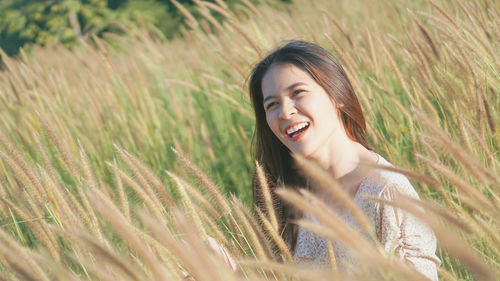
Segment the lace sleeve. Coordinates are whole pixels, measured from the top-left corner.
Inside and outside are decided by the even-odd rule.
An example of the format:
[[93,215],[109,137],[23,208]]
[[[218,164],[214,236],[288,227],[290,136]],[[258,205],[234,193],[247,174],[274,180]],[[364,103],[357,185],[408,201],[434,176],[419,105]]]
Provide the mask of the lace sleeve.
[[[299,266],[306,266],[311,265],[319,267],[329,265],[328,250],[326,240],[317,234],[310,230],[303,227],[299,227],[297,236],[297,240],[294,253],[294,259],[295,263]],[[306,214],[306,218],[318,223],[316,219],[310,215]]]
[[[379,207],[379,211],[375,219],[377,236],[387,253],[392,252],[398,257],[403,260],[429,279],[434,281],[438,281],[437,270],[441,263],[439,259],[436,255],[436,238],[432,230],[419,220],[410,214],[392,206],[382,204]],[[406,178],[406,182],[386,186],[379,197],[391,201],[397,200],[398,193],[418,199],[418,195]]]

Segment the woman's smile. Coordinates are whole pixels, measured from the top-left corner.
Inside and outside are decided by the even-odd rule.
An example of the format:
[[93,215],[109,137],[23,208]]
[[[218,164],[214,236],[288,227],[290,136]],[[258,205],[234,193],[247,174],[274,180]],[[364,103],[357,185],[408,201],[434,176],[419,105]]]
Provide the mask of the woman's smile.
[[311,124],[308,122],[296,122],[287,126],[284,130],[285,135],[292,141],[297,141],[303,137]]

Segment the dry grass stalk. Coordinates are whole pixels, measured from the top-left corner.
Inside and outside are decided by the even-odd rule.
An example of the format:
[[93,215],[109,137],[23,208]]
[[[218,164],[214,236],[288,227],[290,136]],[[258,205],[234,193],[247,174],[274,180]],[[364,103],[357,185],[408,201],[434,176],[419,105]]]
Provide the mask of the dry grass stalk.
[[424,109],[428,112],[430,111],[435,118],[439,118],[439,115],[435,107],[432,103],[429,96],[425,94],[425,91],[421,89],[421,88],[415,80],[413,80],[412,87],[413,93],[415,93],[418,98],[423,101],[426,108]]
[[113,273],[107,264],[96,264],[96,263],[73,254],[71,254],[67,257],[74,263],[77,264],[84,269],[85,274],[88,279],[92,279],[105,281],[124,280],[131,280],[123,276],[118,276],[114,271]]
[[203,210],[197,206],[195,205],[196,210],[199,214],[204,223],[208,225],[207,230],[208,234],[214,236],[214,237],[217,241],[221,241],[223,245],[228,246],[230,247],[232,251],[230,252],[235,252],[236,250],[228,240],[222,230],[220,226],[218,226],[212,217],[209,217],[208,213]]
[[[489,0],[484,0],[482,4],[439,1],[434,1],[452,16],[439,12],[428,18],[430,24],[412,29],[413,21],[402,20],[402,30],[397,24],[387,24],[386,14],[391,19],[404,18],[405,12],[384,9],[381,15],[370,19],[375,27],[367,25],[361,27],[349,18],[349,13],[344,14],[352,29],[351,35],[356,33],[359,45],[353,51],[356,66],[361,82],[369,79],[373,71],[367,68],[370,59],[368,52],[372,53],[372,63],[377,71],[377,81],[386,88],[391,84],[391,89],[398,89],[400,81],[385,76],[390,72],[391,63],[383,52],[378,52],[383,45],[389,50],[394,51],[391,58],[396,62],[403,62],[405,67],[398,67],[415,100],[411,102],[422,107],[426,105],[432,120],[439,120],[442,128],[446,128],[449,142],[461,134],[458,130],[466,133],[464,140],[468,143],[470,154],[476,156],[479,163],[490,156],[490,162],[477,168],[474,163],[470,166],[478,171],[461,168],[464,159],[441,153],[451,152],[448,147],[438,154],[435,150],[449,144],[437,138],[432,139],[444,144],[433,145],[421,141],[423,149],[428,149],[430,158],[449,160],[451,171],[464,171],[460,178],[470,185],[477,189],[471,182],[480,181],[483,195],[493,198],[492,205],[498,207],[498,175],[496,165],[495,142],[499,137],[490,134],[492,125],[496,120],[496,103],[480,94],[473,100],[467,94],[472,91],[479,94],[474,87],[481,89],[481,78],[484,74],[485,82],[494,89],[499,87],[494,70],[498,57],[497,46],[495,40],[500,31],[495,24],[500,15],[497,5]],[[154,116],[155,112],[162,112],[158,120],[170,118],[169,110],[157,109],[149,104],[161,97],[148,86],[151,81],[147,77],[151,69],[132,62],[126,56],[117,58],[112,49],[99,39],[95,43],[99,47],[81,51],[76,49],[71,52],[59,48],[56,56],[45,50],[35,50],[32,60],[23,54],[22,61],[6,58],[6,68],[0,75],[0,91],[6,93],[0,100],[4,110],[0,116],[0,126],[9,134],[17,134],[20,145],[32,151],[30,136],[33,131],[38,130],[39,124],[35,114],[28,114],[34,109],[51,113],[42,115],[52,120],[49,116],[57,116],[52,124],[62,137],[59,142],[68,147],[74,145],[63,140],[78,139],[82,131],[99,131],[102,125],[99,114],[106,113],[102,121],[112,123],[112,131],[126,128],[124,140],[134,147],[145,143],[140,138],[140,134],[147,133],[158,148],[164,139],[151,135],[151,122],[158,124]],[[198,29],[185,36],[186,41],[172,46],[178,49],[172,49],[170,43],[165,46],[141,34],[136,36],[149,46],[133,45],[134,55],[138,54],[146,66],[151,62],[165,62],[169,73],[180,78],[195,75],[191,69],[205,69],[204,72],[220,73],[220,69],[232,64],[228,70],[222,70],[229,80],[235,80],[237,75],[229,71],[240,69],[246,73],[245,69],[249,54],[253,54],[251,47],[233,48],[234,42],[245,43],[246,38],[230,25],[225,24],[219,35],[203,34]],[[82,227],[84,222],[90,225],[90,216],[75,197],[73,186],[66,186],[66,169],[70,171],[70,176],[78,182],[80,175],[79,167],[75,167],[78,173],[67,164],[62,153],[62,169],[57,165],[52,166],[44,150],[40,144],[39,152],[45,164],[46,172],[28,165],[34,172],[35,178],[40,172],[41,184],[47,192],[49,203],[46,208],[50,214],[61,213],[66,209],[63,203],[50,204],[66,196],[67,205],[75,213],[74,218],[65,218],[61,215],[61,220],[68,221],[74,219]],[[249,8],[261,18],[257,20],[245,21],[243,13],[239,14],[240,18],[232,17],[240,29],[255,42],[265,42],[258,47],[270,45],[278,39],[275,35],[284,30],[292,37],[312,37],[304,33],[309,30],[297,23],[303,22],[304,17],[298,13],[297,6],[289,6],[292,14],[299,17],[294,21],[285,18],[287,11],[276,11],[260,6],[258,10],[250,2],[245,0]],[[452,210],[456,211],[458,216],[464,216],[469,227],[474,228],[475,233],[466,234],[470,242],[477,246],[477,251],[483,253],[485,262],[495,262],[488,260],[491,251],[484,248],[492,247],[487,237],[496,226],[484,227],[488,220],[474,223],[468,213],[481,213],[485,217],[490,214],[481,209],[489,207],[478,203],[477,199],[461,192],[453,198],[451,193],[447,193],[441,185],[436,186]],[[391,131],[387,134],[373,132],[378,130],[378,126],[394,127],[392,121],[401,120],[408,110],[399,103],[393,101],[398,99],[391,96],[392,101],[386,106],[392,119],[374,123],[368,128],[368,132],[381,143],[391,137],[396,137],[393,145],[383,144],[381,150],[394,151],[399,148],[397,144],[409,142],[413,144],[413,139],[416,135],[411,127],[413,115],[406,119],[411,122],[397,125],[409,132],[410,136],[401,137]],[[465,126],[456,127],[457,117],[456,113],[462,114],[463,118],[476,119],[474,107],[480,108],[481,128],[486,129],[483,134],[477,130],[471,131]],[[332,21],[328,22],[327,27],[321,26],[316,18],[308,17],[306,25],[315,27],[315,40],[326,43],[326,38],[317,34],[330,33],[333,27]],[[15,179],[14,171],[4,172],[9,185],[5,184],[5,195],[15,194],[22,182]],[[29,205],[39,214],[46,212],[34,193],[37,186],[34,182],[33,188],[27,188]],[[394,32],[395,41],[383,44],[376,40],[388,30],[378,30],[385,25],[395,27],[390,31],[403,31],[402,34]],[[72,111],[68,113],[62,109],[70,105],[81,105],[82,103],[93,105],[96,109],[79,115]],[[455,262],[444,259],[442,264],[460,278],[469,278],[460,265],[455,267]],[[117,135],[98,133],[87,138],[85,144],[109,145],[109,141],[101,137]],[[352,3],[353,12],[363,9],[371,11],[379,7],[387,7],[388,3],[364,5],[360,1]],[[433,64],[426,47],[422,44],[425,39],[434,53],[432,43],[437,50],[443,64]],[[226,57],[217,59],[218,65],[207,65],[203,59],[215,49]],[[434,167],[424,167],[425,161],[418,160],[416,170],[420,171],[427,169],[434,179],[441,177]],[[377,102],[370,101],[372,108],[372,117],[378,116],[378,111],[387,104],[381,97],[375,96],[381,99]],[[127,123],[127,111],[123,110],[130,107],[138,111],[139,119]],[[184,53],[192,56],[192,63],[186,59],[186,66],[178,67]],[[240,222],[236,222],[228,209],[233,229],[237,229]],[[402,113],[394,112],[390,107],[391,102],[399,106]],[[189,116],[181,109],[179,117],[183,120]],[[30,172],[23,169],[27,179],[33,181]],[[22,167],[13,155],[8,155],[14,163]],[[457,5],[463,10],[463,15],[455,13]],[[116,93],[125,92],[124,98],[117,99]],[[214,221],[202,218],[202,223],[208,225]],[[404,158],[403,154],[393,153],[391,157]],[[135,266],[141,267],[141,258],[137,257]],[[111,78],[115,79],[117,86],[107,83]],[[90,122],[80,124],[78,120],[82,117]],[[154,185],[153,189],[162,196],[161,189]],[[305,1],[297,0],[298,5],[310,4]],[[81,81],[91,81],[89,86],[83,86]],[[407,42],[411,43],[417,53],[413,53]],[[96,153],[86,151],[90,157],[95,158]],[[404,38],[404,30],[408,30],[409,39]],[[98,146],[97,153],[108,151]],[[217,0],[222,10],[226,9],[221,1]],[[327,1],[323,1],[326,9],[331,9]],[[363,49],[363,44],[370,44],[369,49]],[[145,179],[151,184],[150,179],[141,171]],[[356,81],[356,89],[364,86]],[[82,78],[78,74],[88,75],[87,72],[93,74]],[[73,228],[69,224],[65,223],[64,228]],[[192,200],[196,201],[192,193],[188,193]],[[154,248],[152,240],[146,244]],[[196,84],[203,85],[198,81],[192,84],[199,89]],[[141,101],[140,97],[147,94],[147,98]],[[178,91],[172,91],[174,96],[179,95]],[[428,97],[432,106],[429,106],[428,100],[421,97]],[[374,45],[369,38],[374,35]],[[30,207],[26,207],[25,213],[30,212]],[[489,103],[490,115],[485,103]],[[189,113],[195,111],[190,105]],[[102,191],[107,186],[98,186]],[[59,155],[48,155],[53,159]],[[184,48],[188,44],[194,48]],[[368,97],[373,98],[368,89]],[[148,240],[140,236],[142,242]],[[499,237],[491,237],[495,242]],[[201,208],[194,206],[199,213]],[[161,71],[154,75],[163,75]],[[140,169],[138,164],[134,161],[135,166]],[[176,64],[171,69],[169,64]],[[230,233],[235,236],[241,233]],[[49,188],[48,182],[54,186]],[[48,67],[55,70],[47,71]],[[128,129],[124,124],[131,125]],[[432,42],[427,39],[432,36]],[[19,114],[20,118],[12,115]],[[386,21],[381,23],[380,18]],[[425,58],[429,63],[425,64]],[[474,138],[479,144],[475,144]],[[200,148],[193,146],[195,150]]]
[[[206,247],[200,242],[202,241],[193,227],[188,225],[185,218],[178,212],[173,211],[176,223],[181,229],[184,234],[184,241],[176,239],[164,227],[151,217],[146,215],[141,215],[141,219],[148,229],[149,228],[160,243],[164,245],[178,258],[180,262],[194,278],[196,280],[220,280],[222,276],[220,271],[221,267],[214,263]],[[227,273],[223,271],[223,276],[227,278],[229,277]]]
[[382,48],[391,65],[402,88],[405,94],[409,97],[411,97],[410,92],[405,79],[404,79],[402,74],[398,66],[394,60],[393,56],[389,50],[387,48],[385,44]]
[[60,225],[61,227],[78,228],[82,227],[81,221],[77,219],[75,214],[73,210],[69,206],[68,200],[65,195],[65,191],[61,190],[58,185],[54,183],[46,170],[42,168],[40,169],[42,176],[42,182],[45,187],[50,201],[55,209],[54,211],[59,219]]
[[335,16],[331,15],[333,14],[329,12],[325,9],[323,8],[322,7],[321,12],[324,14],[330,19],[342,34],[346,39],[351,47],[351,48],[354,47],[353,42],[350,35],[346,30],[346,29]]
[[196,227],[201,235],[204,241],[205,239],[206,241],[207,237],[206,231],[202,223],[200,218],[195,210],[195,208],[191,199],[187,193],[185,188],[183,184],[177,176],[171,172],[167,171],[166,172],[171,179],[175,182],[177,186],[183,202],[185,207],[189,213],[194,222]]
[[379,203],[395,207],[408,212],[427,224],[433,230],[441,244],[448,250],[450,254],[454,255],[482,280],[495,280],[494,275],[490,269],[473,254],[474,253],[473,249],[469,247],[467,243],[458,238],[457,234],[451,231],[440,222],[437,217],[426,214],[423,208],[421,201],[400,194],[395,202],[375,197],[369,197],[369,199]]
[[[1,181],[0,182],[0,198],[6,198],[8,197],[7,193],[7,189]],[[8,208],[4,205],[0,204],[0,209],[1,215],[3,215],[5,217],[9,217],[9,212]]]
[[483,91],[481,94],[481,96],[485,110],[489,127],[493,135],[496,131],[496,127],[495,122],[492,116],[491,111],[490,105]]
[[0,142],[7,150],[8,155],[12,157],[13,162],[17,164],[19,167],[26,175],[30,179],[32,186],[36,188],[34,191],[34,196],[38,197],[38,200],[46,200],[47,196],[42,185],[41,184],[40,180],[33,169],[24,158],[21,153],[11,141],[0,132]]
[[98,184],[95,176],[92,169],[92,166],[88,157],[88,156],[79,140],[78,141],[79,150],[80,154],[80,158],[82,163],[82,168],[85,178],[87,182],[91,188],[97,188]]
[[4,267],[0,276],[0,280],[3,281],[20,281],[19,276],[19,275],[15,273],[15,271],[4,258],[0,258],[0,262]]
[[[15,178],[22,184],[24,188],[17,191],[21,194],[24,192],[23,189],[27,191],[28,196],[33,196],[39,204],[43,204],[44,200],[43,201],[33,184],[22,168],[17,165],[11,157],[2,151],[0,151],[0,157],[3,161],[10,169],[14,175]],[[31,207],[35,214],[41,214],[40,206],[34,203]]]
[[229,64],[229,66],[239,74],[239,79],[246,79],[247,75],[246,71],[243,70],[239,64],[226,54],[219,50],[214,51],[227,63]]
[[194,175],[213,197],[219,207],[220,207],[224,214],[227,214],[231,212],[229,205],[223,195],[219,192],[219,188],[194,164],[180,151],[176,149],[172,148],[171,149],[175,154],[179,160],[180,160],[184,167]]
[[[325,227],[309,221],[304,220],[300,220],[296,222],[301,226],[307,228],[328,239],[332,239],[338,241],[344,241],[340,243],[348,246],[354,257],[362,264],[362,268],[357,268],[346,266],[357,275],[363,275],[363,271],[369,270],[371,268],[376,268],[388,272],[398,280],[412,280],[414,281],[423,280],[424,277],[420,273],[409,267],[400,260],[390,260],[390,258],[377,253],[377,250],[373,246],[370,248],[360,247],[356,247],[354,240],[350,243],[344,244],[345,240],[341,237],[337,231],[340,227],[339,225],[335,230],[330,227]],[[347,231],[351,236],[355,234],[356,230],[351,229]],[[373,279],[375,280],[384,279],[379,276]]]
[[141,162],[124,150],[120,149],[119,147],[115,145],[115,149],[117,150],[121,157],[127,165],[127,167],[131,170],[134,175],[134,177],[145,192],[153,202],[157,208],[163,211],[163,207],[156,195],[150,184],[143,175],[142,170],[136,166],[136,162]]
[[[8,271],[14,271],[18,277],[22,277],[22,280],[33,281],[41,280],[41,278],[26,265],[25,261],[19,259],[19,253],[13,252],[12,249],[6,247],[0,243],[0,253],[3,258],[2,262],[5,262],[8,266],[10,270]],[[44,274],[45,280],[50,280]],[[0,277],[4,280],[9,280],[2,277]],[[16,278],[15,280],[20,280]]]
[[433,0],[429,0],[430,4],[435,8],[444,16],[456,27],[458,28],[458,24],[453,19],[445,10],[436,4]]
[[439,181],[434,178],[427,176],[415,171],[401,168],[393,166],[382,165],[366,163],[360,163],[361,166],[370,168],[374,169],[385,170],[402,174],[409,177],[433,187],[437,187],[441,183]]
[[[252,224],[247,217],[242,209],[244,208],[240,202],[235,198],[233,198],[233,208],[232,215],[233,213],[237,218],[232,217],[236,222],[237,226],[241,224],[244,227],[238,231],[242,234],[245,241],[249,247],[253,255],[260,260],[266,261],[270,260],[266,250],[264,249],[265,247],[262,242],[262,237],[259,238],[257,233]],[[247,240],[247,236],[248,237],[250,241]]]
[[[374,85],[382,91],[382,93],[386,94],[386,96],[390,98],[393,103],[397,106],[409,122],[411,122],[412,118],[407,109],[402,105],[400,101],[395,98],[390,92],[376,81],[375,80],[370,78],[370,80],[373,84]],[[390,115],[389,116],[394,119],[390,110],[385,107],[384,102],[381,102],[382,105]]]
[[77,189],[79,193],[82,203],[88,214],[91,221],[90,230],[96,235],[99,240],[103,241],[103,234],[99,222],[93,209],[86,195],[83,191],[85,190],[83,186],[87,186],[91,189],[98,188],[97,182],[93,173],[91,165],[87,155],[83,149],[79,141],[78,142],[80,149],[80,153],[82,165],[82,169],[86,180],[86,182]]
[[[174,268],[178,262],[177,258],[172,254],[172,252],[152,236],[151,236],[149,232],[147,233],[141,230],[136,228],[136,233],[145,243],[150,251],[159,258],[159,260],[165,268],[167,272],[172,270],[176,271],[178,269]],[[143,210],[138,214],[147,214],[147,211]],[[171,230],[168,231],[172,232]]]
[[431,130],[435,136],[437,136],[442,142],[442,147],[444,148],[454,155],[461,164],[477,179],[483,184],[487,185],[488,183],[487,177],[491,180],[496,180],[499,178],[494,173],[490,171],[486,168],[473,156],[465,152],[459,147],[448,139],[444,133],[426,117],[424,113],[421,112],[415,108],[412,108],[412,111],[423,124],[427,128]]
[[217,1],[219,5],[206,1],[198,0],[194,1],[199,5],[203,7],[206,7],[212,10],[217,12],[223,16],[228,19],[234,18],[234,15],[231,15],[231,11],[224,5],[226,4],[220,5],[220,3],[225,3],[221,1]]
[[229,233],[233,240],[239,250],[239,251],[243,252],[247,251],[244,245],[250,245],[250,243],[247,238],[244,234],[245,233],[244,228],[240,223],[238,223],[237,219],[231,212],[229,215],[229,225],[228,227],[226,224],[222,224],[227,233]]
[[471,199],[479,203],[480,208],[485,211],[489,210],[492,211],[496,209],[497,215],[499,211],[497,207],[493,206],[492,202],[485,195],[479,191],[471,184],[467,182],[462,178],[452,171],[447,167],[441,163],[437,163],[417,153],[416,152],[415,156],[420,159],[424,161],[429,165],[438,171],[442,175],[447,179],[465,195]]
[[440,279],[440,280],[449,281],[457,281],[457,280],[450,272],[445,269],[441,267],[439,269],[438,267],[438,272]]
[[426,135],[422,133],[417,133],[418,138],[420,142],[426,150],[424,151],[428,152],[434,161],[440,161],[440,157],[438,153],[437,153],[435,149],[429,142]]
[[376,55],[374,46],[372,36],[370,32],[367,32],[368,40],[368,46],[370,57],[372,61],[373,67],[375,71],[375,77],[384,80],[381,73],[379,59]]
[[[468,218],[470,216],[469,212],[471,210],[474,212],[481,214],[485,212],[484,210],[480,209],[480,206],[476,203],[478,202],[474,200],[469,197],[465,196],[460,193],[453,193],[451,194],[454,200],[451,207],[458,213],[464,217],[464,218]],[[488,214],[493,216],[497,218],[498,214]],[[470,210],[468,210],[465,208],[469,208]]]
[[202,138],[206,153],[211,161],[215,161],[216,158],[212,148],[212,142],[210,136],[210,134],[204,122],[201,125],[201,130],[200,128]]
[[60,261],[63,255],[63,251],[59,243],[54,234],[50,230],[50,224],[44,220],[41,220],[40,223],[41,228],[44,232],[46,235],[48,239],[48,248],[47,246],[48,251],[52,258],[56,261]]
[[126,261],[111,250],[109,246],[103,245],[93,239],[90,235],[83,233],[75,235],[84,245],[91,249],[93,253],[100,257],[102,264],[111,265],[119,269],[125,273],[130,279],[139,281],[148,279],[141,273],[137,271],[130,263]]
[[235,108],[243,114],[249,117],[250,118],[254,118],[253,114],[242,106],[241,102],[236,101],[235,99],[221,91],[216,89],[214,89],[213,92],[217,94],[217,95],[226,100],[235,106]]
[[337,275],[338,273],[337,262],[335,256],[335,254],[332,242],[333,241],[329,240],[327,242],[328,247],[328,251],[330,262],[331,269],[334,274]]
[[293,256],[285,242],[281,236],[276,230],[274,227],[264,214],[260,209],[256,209],[259,219],[262,223],[264,227],[264,229],[277,246],[280,251],[281,255],[286,263],[293,263]]
[[[58,185],[56,174],[52,165],[42,144],[38,135],[34,134],[33,136],[38,152],[41,156],[46,169],[51,179],[54,184]],[[57,187],[60,189],[60,186]]]
[[95,189],[88,193],[98,211],[103,215],[122,238],[122,239],[134,249],[144,261],[147,266],[151,271],[152,275],[155,280],[168,280],[161,264],[157,259],[143,244],[143,243],[136,234],[135,227],[129,223],[110,199],[106,197],[103,193]]
[[351,212],[362,228],[367,233],[371,233],[371,224],[363,213],[350,197],[349,194],[336,183],[334,179],[316,163],[303,157],[299,155],[294,155],[294,158],[300,169],[309,177],[315,180],[323,190],[327,192],[327,194],[333,198],[339,199],[337,201],[344,207]]
[[122,181],[118,171],[117,170],[117,166],[116,159],[114,159],[112,168],[114,175],[115,183],[117,188],[119,200],[120,202],[120,208],[125,217],[129,222],[131,221],[129,204],[127,195],[124,189]]
[[78,216],[82,219],[88,227],[92,227],[93,223],[89,216],[88,215],[85,209],[82,205],[72,193],[68,191],[66,193],[71,203],[70,205],[77,215]]
[[[489,166],[490,166],[492,171],[496,171],[496,166],[497,168],[499,159],[498,161],[495,157],[495,153],[491,150],[486,142],[488,138],[481,137],[478,131],[466,120],[462,121],[464,122],[465,127],[467,127],[467,131],[470,132],[483,151],[482,151],[487,157]],[[470,151],[474,151],[472,150],[470,149]]]
[[[418,73],[420,73],[422,78],[420,79],[428,80],[432,80],[432,75],[429,64],[433,63],[432,59],[427,55],[427,50],[424,50],[423,46],[418,42],[413,39],[410,31],[407,30],[408,40],[413,48],[409,54],[408,54],[414,62],[414,63],[419,65],[417,69]],[[421,96],[417,95],[415,96],[417,105],[420,109],[421,105],[421,101],[418,98]],[[412,86],[416,83],[411,83],[410,86]]]
[[172,4],[174,4],[174,5],[188,20],[188,25],[192,28],[196,30],[199,24],[198,22],[192,14],[181,4],[175,0],[171,0]]
[[169,193],[167,192],[166,187],[156,175],[141,161],[136,157],[132,155],[124,150],[122,150],[135,165],[138,170],[143,176],[151,185],[151,186],[155,188],[157,193],[160,195],[170,208],[171,207],[175,206],[175,201]]
[[55,130],[48,120],[41,114],[37,112],[37,116],[43,126],[44,131],[49,137],[61,155],[63,159],[69,170],[75,178],[80,174],[77,169],[77,167],[72,158],[71,154],[67,148],[64,142],[61,142],[57,135]]
[[45,184],[48,197],[48,204],[47,208],[51,215],[55,220],[55,221],[60,227],[64,227],[64,226],[72,221],[69,217],[73,215],[67,204],[67,203],[61,195],[54,187],[45,171],[41,169],[43,183]]
[[[488,238],[486,239],[490,239],[494,242],[490,244],[492,245],[496,245],[497,248],[499,248],[500,242],[500,236],[497,230],[499,229],[494,229],[495,227],[498,228],[498,223],[494,220],[490,220],[490,222],[484,221],[486,220],[476,214],[473,214],[473,217],[476,222],[481,226],[481,229],[488,235],[484,235]],[[500,249],[494,249],[496,250],[500,250]]]
[[424,38],[431,48],[433,52],[433,53],[438,61],[440,60],[440,55],[438,49],[430,36],[428,32],[422,24],[418,19],[413,13],[410,13],[422,34],[423,34]]
[[[303,212],[312,214],[325,227],[321,228],[321,231],[327,231],[328,235],[327,236],[347,246],[357,249],[365,248],[362,251],[372,251],[371,255],[376,252],[373,246],[356,230],[341,219],[338,214],[318,198],[311,193],[305,190],[301,190],[298,192],[286,189],[277,190],[278,195],[298,208]],[[305,219],[300,219],[297,223],[305,226],[310,229],[318,230],[317,227],[323,227]]]
[[242,1],[245,5],[246,6],[259,17],[262,17],[262,15],[259,10],[251,1],[247,0],[242,0],[241,3]]
[[88,224],[89,229],[94,233],[98,239],[102,241],[103,239],[103,234],[100,226],[99,221],[95,213],[93,208],[90,203],[85,192],[87,190],[91,190],[95,188],[85,188],[88,187],[85,183],[81,183],[77,189],[81,201],[86,213],[87,213],[89,220],[90,224]]
[[60,260],[62,252],[57,241],[53,236],[51,232],[40,222],[35,221],[38,220],[42,220],[42,217],[32,218],[21,209],[8,199],[4,198],[0,198],[0,200],[10,208],[22,221],[26,223],[28,227],[36,238],[38,240],[43,244],[53,258],[57,260]]
[[260,194],[264,200],[265,205],[266,209],[264,210],[275,232],[279,232],[279,225],[272,196],[271,191],[269,187],[267,178],[264,173],[262,166],[255,160],[255,165],[256,173],[258,181],[260,188]]
[[164,221],[163,207],[157,205],[150,197],[134,179],[133,179],[119,168],[110,162],[106,162],[110,167],[114,169],[126,184],[137,194],[150,210],[156,217],[158,219],[164,223],[166,223],[165,219]]
[[404,265],[401,261],[395,260],[391,262],[382,256],[371,240],[370,241],[357,230],[345,222],[323,202],[318,198],[306,190],[302,190],[298,193],[290,190],[283,189],[278,191],[279,195],[292,204],[303,211],[313,215],[319,220],[320,224],[303,219],[297,221],[298,225],[308,228],[326,238],[335,240],[347,247],[362,264],[373,267],[379,267],[391,272],[405,280],[421,280],[421,275]]
[[17,70],[16,72],[16,67],[15,60],[10,58],[2,49],[1,51],[2,63],[5,65],[7,70],[9,70],[9,76],[11,79],[11,83],[12,83],[19,87],[21,89],[16,89],[13,87],[16,100],[19,102],[20,100],[20,93],[24,93],[28,91],[28,89],[26,89],[26,85],[19,76],[19,72]]
[[221,218],[223,216],[214,207],[212,202],[208,199],[198,190],[190,184],[185,180],[179,177],[172,173],[167,171],[167,173],[170,177],[174,176],[175,177],[174,181],[177,183],[178,181],[182,186],[192,198],[196,200],[197,204],[196,205],[204,208],[203,212],[204,212],[210,215],[213,219],[217,220]]
[[[207,5],[205,5],[201,4],[199,0],[195,0],[195,2],[198,6],[198,11],[202,14],[205,19],[209,21],[212,25],[213,26],[215,26],[218,31],[223,32],[223,28],[219,22],[211,15],[210,11],[207,7]],[[210,27],[205,21],[201,20],[201,25],[203,30],[205,34],[207,34],[211,33],[211,31]]]
[[25,248],[20,245],[7,234],[4,230],[0,229],[0,249],[1,255],[9,264],[16,272],[20,274],[28,280],[36,280],[49,281],[50,279],[33,259],[29,250]]
[[[242,265],[259,269],[263,269],[272,270],[289,276],[293,278],[297,278],[300,280],[309,280],[313,281],[320,280],[336,280],[336,276],[332,276],[332,273],[328,270],[317,268],[302,268],[277,262],[270,261],[250,260],[241,260]],[[270,280],[268,279],[261,279],[264,280]],[[289,280],[288,278],[284,280]]]
[[343,51],[344,49],[339,46],[335,40],[333,40],[329,34],[323,34],[327,39],[333,48],[337,56],[338,56],[345,66],[344,70],[345,70],[354,85],[359,91],[357,91],[359,96],[363,99],[364,105],[367,104],[367,108],[371,108],[369,104],[370,103],[366,104],[367,100],[365,96],[361,93],[362,88],[361,86],[362,84],[357,74],[352,71],[355,69],[356,64],[354,60],[351,55],[347,51]]

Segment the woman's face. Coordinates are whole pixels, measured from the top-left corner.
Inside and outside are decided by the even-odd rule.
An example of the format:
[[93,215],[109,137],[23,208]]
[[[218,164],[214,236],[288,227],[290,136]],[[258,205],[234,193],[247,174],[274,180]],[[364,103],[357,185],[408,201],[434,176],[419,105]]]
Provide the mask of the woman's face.
[[306,72],[290,63],[274,65],[267,71],[262,80],[263,106],[266,113],[266,119],[270,128],[279,140],[293,152],[308,156],[312,155],[318,152],[334,138],[336,134],[343,133],[343,127],[339,119],[336,107],[333,101],[323,88]]

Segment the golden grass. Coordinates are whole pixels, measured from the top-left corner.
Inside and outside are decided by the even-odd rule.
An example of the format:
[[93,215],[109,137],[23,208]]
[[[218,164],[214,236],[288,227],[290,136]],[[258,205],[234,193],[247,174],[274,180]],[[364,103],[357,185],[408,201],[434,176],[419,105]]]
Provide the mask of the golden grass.
[[[380,153],[398,167],[367,166],[374,169],[386,169],[409,176],[424,202],[401,199],[391,203],[374,197],[373,201],[398,207],[424,219],[437,235],[442,265],[438,273],[443,280],[497,280],[500,275],[500,194],[499,114],[500,102],[500,6],[496,0],[423,1],[296,1],[290,5],[264,1],[258,6],[244,0],[230,10],[223,1],[196,1],[201,17],[196,18],[176,1],[171,2],[185,14],[190,29],[182,29],[183,38],[167,42],[130,25],[128,37],[105,40],[94,37],[71,50],[56,46],[52,49],[35,47],[29,55],[22,50],[19,58],[9,58],[0,50],[3,63],[0,78],[0,280],[343,280],[351,278],[335,267],[333,253],[331,269],[296,268],[281,236],[271,191],[262,172],[250,157],[251,136],[254,122],[244,84],[253,63],[282,40],[294,38],[314,41],[334,53],[342,62],[364,109],[368,136]],[[364,265],[353,273],[358,280],[422,280],[413,270],[378,247],[370,222],[334,180],[310,161],[297,157],[298,166],[355,216],[363,231],[350,228],[313,192],[282,190],[277,192],[300,209],[314,214],[322,225],[299,219],[297,223],[333,240],[343,241]],[[209,236],[228,249],[241,270],[234,273],[204,241]],[[267,209],[251,211],[251,173],[255,166]]]

